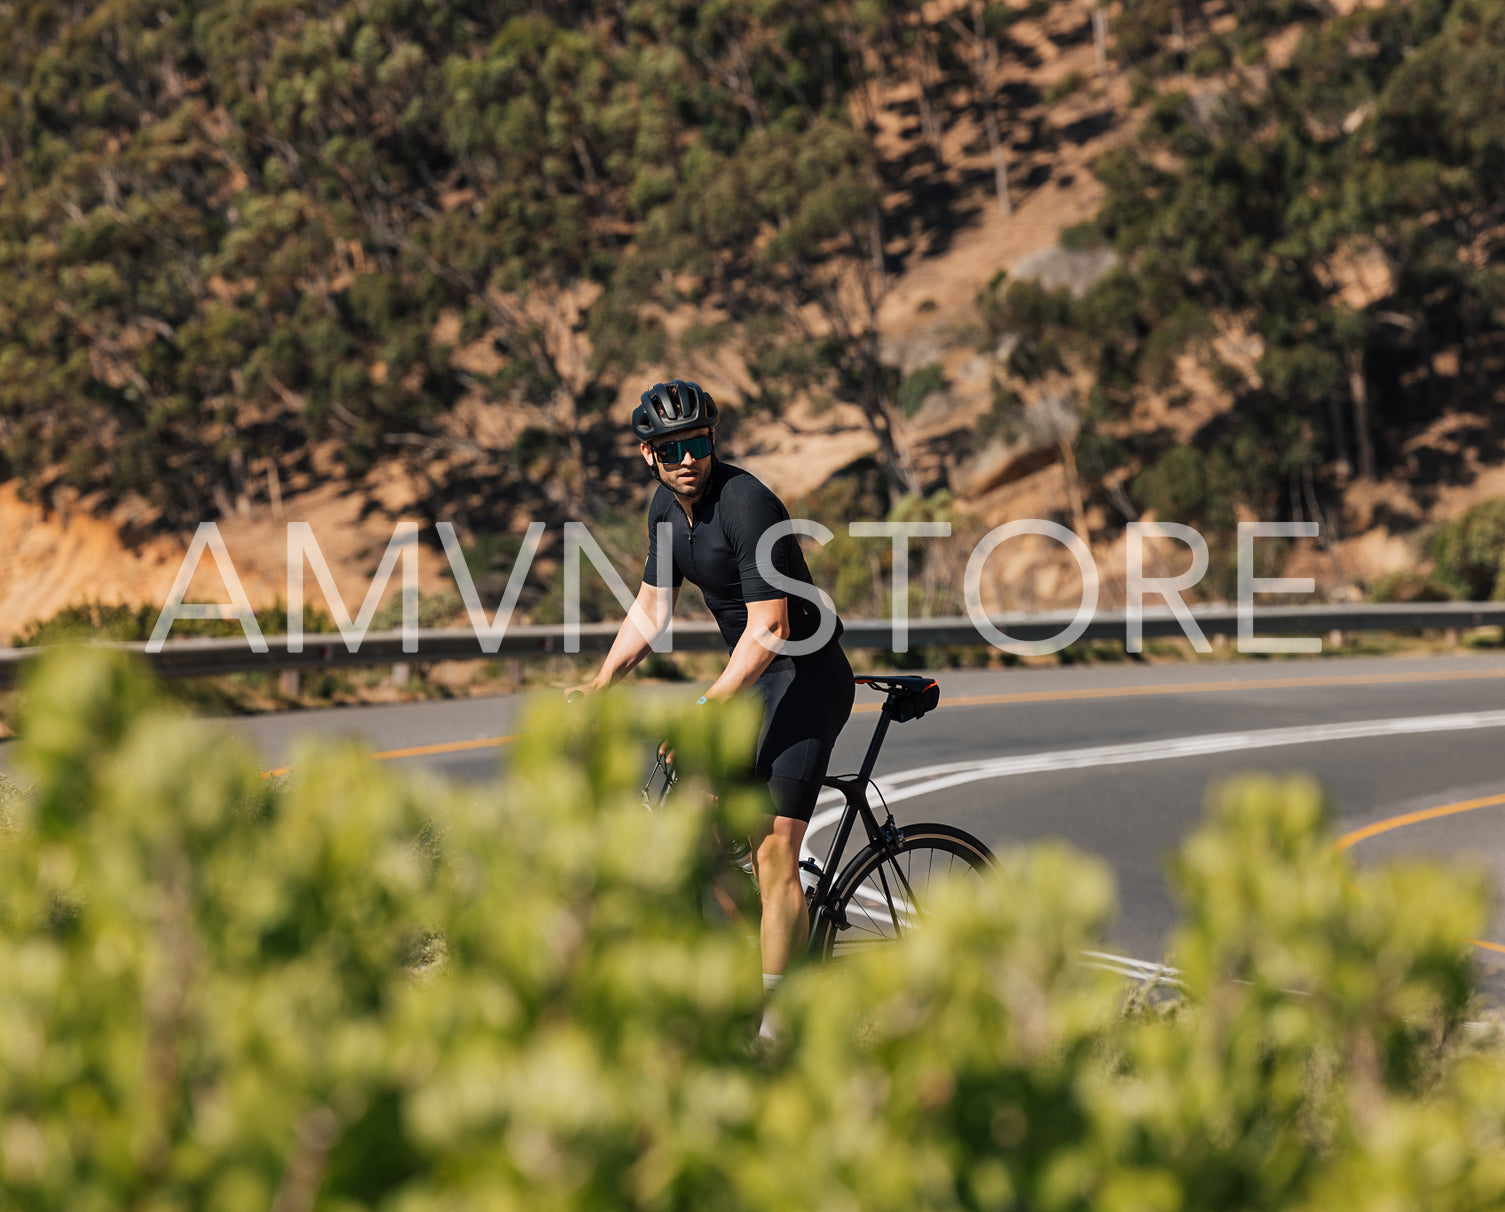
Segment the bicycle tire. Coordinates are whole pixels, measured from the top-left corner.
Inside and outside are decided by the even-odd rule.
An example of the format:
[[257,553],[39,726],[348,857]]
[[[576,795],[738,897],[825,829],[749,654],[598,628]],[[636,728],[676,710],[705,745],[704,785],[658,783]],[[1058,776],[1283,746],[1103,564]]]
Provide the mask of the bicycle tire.
[[944,824],[917,824],[902,828],[902,840],[890,847],[871,842],[848,863],[834,884],[811,947],[815,957],[827,960],[904,938],[921,916],[939,883],[980,878],[997,864],[989,848],[966,831]]

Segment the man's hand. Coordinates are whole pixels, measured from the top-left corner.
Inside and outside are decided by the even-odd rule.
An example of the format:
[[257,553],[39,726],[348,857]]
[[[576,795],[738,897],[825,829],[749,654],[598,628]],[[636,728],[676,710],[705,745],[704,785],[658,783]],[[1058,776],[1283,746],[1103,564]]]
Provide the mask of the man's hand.
[[[651,650],[650,638],[638,624],[640,620],[662,620],[666,623],[672,611],[676,591],[645,584],[641,587],[627,618],[623,622],[601,667],[590,681],[566,688],[563,693],[566,699],[595,694],[608,689],[635,667]],[[652,626],[647,631],[657,634]]]

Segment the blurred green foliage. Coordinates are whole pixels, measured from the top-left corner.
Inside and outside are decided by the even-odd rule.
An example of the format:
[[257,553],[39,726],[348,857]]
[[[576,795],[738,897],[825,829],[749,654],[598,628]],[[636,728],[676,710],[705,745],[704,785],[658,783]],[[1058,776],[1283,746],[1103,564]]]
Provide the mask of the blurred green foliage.
[[897,392],[896,404],[904,415],[911,416],[918,412],[927,397],[933,393],[945,390],[947,381],[943,367],[938,363],[927,363],[903,378]]
[[887,618],[893,611],[893,539],[853,537],[846,526],[852,521],[875,520],[903,523],[940,523],[952,526],[950,538],[913,538],[908,541],[907,609],[911,617],[933,617],[963,613],[961,564],[970,550],[969,538],[982,533],[979,522],[958,512],[949,494],[943,491],[929,497],[907,496],[888,509],[881,481],[871,469],[834,478],[800,503],[800,514],[828,524],[834,533],[829,543],[806,546],[806,560],[816,584],[830,594],[837,610],[853,617]]
[[[15,646],[28,647],[95,640],[142,642],[149,638],[162,608],[158,605],[128,606],[86,602],[65,607],[44,619],[34,620],[11,640]],[[174,622],[170,638],[242,638],[245,632],[238,620],[179,619]],[[286,635],[288,616],[285,604],[280,601],[255,613],[264,634]],[[373,618],[372,630],[394,629],[401,621],[401,596],[393,594],[393,600],[383,605]],[[336,624],[327,612],[315,606],[304,606],[304,631],[319,633],[336,631]],[[448,595],[430,595],[420,601],[421,608],[432,599],[431,610],[454,610]]]
[[1433,602],[1456,600],[1458,594],[1436,577],[1409,570],[1386,574],[1378,578],[1369,588],[1367,596],[1370,601],[1384,603]]
[[1102,238],[1096,224],[1092,222],[1082,222],[1062,229],[1058,241],[1061,247],[1073,251],[1081,251],[1101,246]]
[[[500,784],[464,790],[383,771],[352,749],[307,748],[285,779],[263,780],[245,751],[159,705],[150,686],[119,659],[67,650],[50,656],[29,686],[19,765],[33,785],[0,792],[0,1208],[625,1208],[1103,1209],[1486,1208],[1505,1202],[1505,1055],[1461,1033],[1471,989],[1468,938],[1483,928],[1486,902],[1479,879],[1419,863],[1358,870],[1333,847],[1322,793],[1309,782],[1245,779],[1214,790],[1209,821],[1185,843],[1173,871],[1182,913],[1171,953],[1186,985],[1179,1002],[1125,1001],[1118,979],[1080,961],[1105,938],[1114,897],[1103,865],[1051,845],[1009,855],[980,897],[944,906],[907,945],[829,969],[797,971],[780,992],[785,1036],[770,1054],[751,1048],[761,999],[753,941],[701,918],[693,891],[716,857],[709,826],[746,827],[761,800],[727,775],[747,762],[755,721],[737,710],[656,717],[625,697],[536,705]],[[721,786],[720,806],[684,788],[670,810],[647,815],[636,802],[646,745],[660,733],[673,740],[692,784]]]
[[1442,526],[1432,538],[1430,548],[1436,565],[1435,578],[1455,596],[1476,601],[1505,599],[1505,499],[1495,499],[1478,504],[1453,521]]
[[983,324],[985,345],[991,349],[1006,337],[1013,343],[1006,365],[1010,374],[1026,382],[1037,380],[1050,373],[1065,370],[1065,350],[1074,346],[1077,337],[1074,302],[1070,292],[1064,288],[1050,290],[1033,280],[1012,281],[1000,270],[978,295],[976,302]]

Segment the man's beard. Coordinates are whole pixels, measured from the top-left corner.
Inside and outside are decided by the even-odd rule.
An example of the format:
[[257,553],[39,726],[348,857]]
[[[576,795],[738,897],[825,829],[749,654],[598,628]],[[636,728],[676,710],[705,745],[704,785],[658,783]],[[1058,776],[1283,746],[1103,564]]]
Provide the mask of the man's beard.
[[659,469],[655,467],[655,475],[659,482],[670,489],[671,493],[678,499],[687,503],[693,503],[703,497],[708,489],[716,463],[716,458],[714,450],[711,455],[711,462],[704,475],[698,487],[693,493],[682,492],[665,479]]

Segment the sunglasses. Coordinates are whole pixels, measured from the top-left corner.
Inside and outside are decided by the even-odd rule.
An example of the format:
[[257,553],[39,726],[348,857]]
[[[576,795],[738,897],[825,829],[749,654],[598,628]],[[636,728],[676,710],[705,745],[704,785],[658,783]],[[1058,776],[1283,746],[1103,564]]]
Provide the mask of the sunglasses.
[[686,452],[696,460],[707,457],[711,453],[713,445],[710,435],[701,435],[690,439],[669,441],[653,448],[658,461],[663,464],[680,464]]

